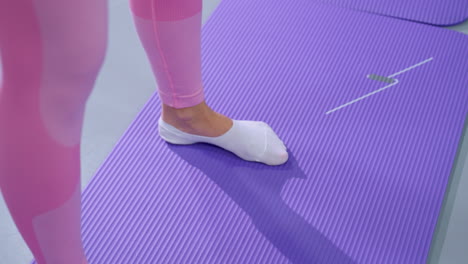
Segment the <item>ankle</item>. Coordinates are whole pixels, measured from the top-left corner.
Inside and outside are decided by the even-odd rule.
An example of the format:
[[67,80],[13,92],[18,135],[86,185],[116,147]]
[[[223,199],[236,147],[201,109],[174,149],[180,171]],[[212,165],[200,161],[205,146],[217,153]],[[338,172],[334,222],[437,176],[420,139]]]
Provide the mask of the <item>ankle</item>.
[[203,102],[195,106],[183,108],[176,108],[163,104],[162,111],[162,116],[164,121],[174,121],[185,123],[191,123],[197,121],[206,119],[213,115],[214,111],[203,101]]

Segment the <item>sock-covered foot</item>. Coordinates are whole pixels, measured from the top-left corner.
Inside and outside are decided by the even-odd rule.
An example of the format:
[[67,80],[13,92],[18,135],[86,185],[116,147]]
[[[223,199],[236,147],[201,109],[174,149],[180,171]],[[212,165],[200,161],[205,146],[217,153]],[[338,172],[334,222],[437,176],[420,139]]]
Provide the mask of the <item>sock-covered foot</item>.
[[232,127],[220,136],[204,136],[185,132],[166,122],[161,117],[159,120],[159,132],[161,137],[166,141],[173,144],[192,144],[200,142],[212,144],[232,152],[241,158],[248,161],[254,161],[264,163],[270,165],[279,165],[285,163],[288,159],[288,154],[285,146],[270,126],[264,122],[260,121],[240,120],[232,120]]

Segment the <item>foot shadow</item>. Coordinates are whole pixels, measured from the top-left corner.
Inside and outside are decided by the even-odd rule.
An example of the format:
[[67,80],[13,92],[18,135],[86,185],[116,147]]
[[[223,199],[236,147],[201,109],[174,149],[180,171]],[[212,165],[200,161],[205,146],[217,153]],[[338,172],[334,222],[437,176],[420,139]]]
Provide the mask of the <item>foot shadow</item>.
[[303,218],[290,208],[281,198],[281,191],[283,186],[289,179],[294,178],[306,179],[307,178],[299,166],[293,154],[289,152],[289,161],[281,166],[271,166],[242,160],[233,154],[213,145],[201,143],[190,146],[175,145],[167,143],[169,149],[193,166],[199,169],[225,192],[239,206],[250,216],[256,228],[286,257],[294,263],[354,263],[352,259],[342,251]]

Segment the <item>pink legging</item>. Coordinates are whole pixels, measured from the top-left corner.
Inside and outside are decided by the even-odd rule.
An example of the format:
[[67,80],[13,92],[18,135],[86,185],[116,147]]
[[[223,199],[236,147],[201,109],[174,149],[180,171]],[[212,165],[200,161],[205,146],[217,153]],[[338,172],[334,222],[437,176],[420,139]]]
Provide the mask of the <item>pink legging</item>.
[[[59,263],[82,264],[85,260],[80,227],[81,204],[80,165],[80,141],[85,105],[104,60],[107,44],[107,29],[108,25],[107,0],[0,0],[0,56],[3,70],[0,91],[0,188],[13,219],[27,244],[39,264],[52,264]],[[176,108],[190,107],[201,103],[204,99],[201,71],[200,40],[202,0],[130,0],[137,30],[152,66],[158,85],[158,93],[163,103]]]

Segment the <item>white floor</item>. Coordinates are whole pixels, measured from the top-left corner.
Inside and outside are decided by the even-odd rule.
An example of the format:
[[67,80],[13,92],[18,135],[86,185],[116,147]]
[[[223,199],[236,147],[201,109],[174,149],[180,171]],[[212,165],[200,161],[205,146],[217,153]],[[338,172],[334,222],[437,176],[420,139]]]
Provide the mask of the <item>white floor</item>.
[[[135,31],[128,7],[127,0],[110,0],[110,35],[109,48],[105,64],[101,73],[94,91],[88,103],[82,146],[82,187],[86,185],[100,165],[108,155],[118,140],[155,90],[155,83],[144,53]],[[430,258],[430,263],[462,263],[468,259],[468,251],[466,247],[468,243],[468,182],[468,131],[467,131],[461,152],[451,184],[443,211],[440,218],[440,225],[436,232],[434,245]],[[8,213],[2,197],[0,195],[0,264],[27,263],[33,258],[19,234]],[[203,15],[204,24],[221,0],[204,0]],[[460,25],[449,28],[468,34],[468,21]],[[115,78],[115,76],[123,76],[127,75],[130,70],[132,78]]]

